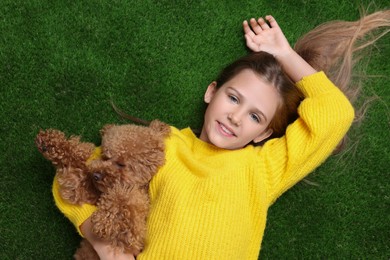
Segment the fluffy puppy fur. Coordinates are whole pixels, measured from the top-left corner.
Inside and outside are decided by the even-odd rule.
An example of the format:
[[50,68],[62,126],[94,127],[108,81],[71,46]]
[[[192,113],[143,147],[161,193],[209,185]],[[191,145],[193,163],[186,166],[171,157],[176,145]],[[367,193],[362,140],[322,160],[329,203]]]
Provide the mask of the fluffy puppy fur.
[[[97,211],[91,216],[92,230],[97,236],[111,243],[112,247],[116,250],[137,254],[142,251],[146,230],[146,219],[149,208],[148,183],[165,161],[165,147],[164,140],[170,133],[169,126],[155,119],[148,127],[133,125],[107,125],[101,130],[102,140],[101,148],[102,152],[101,156],[89,161],[96,147],[90,143],[81,142],[79,137],[72,136],[68,139],[61,131],[51,129],[38,133],[36,143],[39,150],[56,168],[56,172],[60,188],[61,197],[73,204],[79,204],[88,203],[97,205]],[[100,259],[87,240],[83,240],[80,247],[75,255],[75,259]]]
[[35,140],[36,145],[44,157],[52,162],[56,169],[57,180],[60,186],[60,194],[63,199],[72,204],[80,205],[84,203],[92,204],[96,204],[99,193],[88,176],[88,168],[86,164],[87,160],[91,157],[96,147],[93,143],[81,142],[79,136],[72,136],[69,138],[61,131],[54,129],[47,129],[49,130],[39,132]]

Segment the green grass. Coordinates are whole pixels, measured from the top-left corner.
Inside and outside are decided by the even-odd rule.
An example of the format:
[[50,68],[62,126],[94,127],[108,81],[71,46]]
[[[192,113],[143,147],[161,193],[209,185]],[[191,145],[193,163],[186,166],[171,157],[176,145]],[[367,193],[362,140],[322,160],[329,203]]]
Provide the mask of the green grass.
[[[70,259],[80,240],[71,224],[55,208],[51,194],[53,167],[39,154],[34,145],[34,138],[40,128],[59,128],[70,134],[82,135],[85,139],[99,144],[99,129],[106,123],[126,123],[115,114],[110,105],[111,100],[128,113],[146,119],[158,118],[180,128],[188,126],[200,128],[202,120],[202,94],[208,84],[225,64],[246,53],[241,27],[242,20],[271,13],[276,17],[292,43],[301,35],[320,23],[335,19],[355,20],[359,15],[358,1],[341,0],[217,1],[210,0],[198,1],[139,1],[77,1],[1,0],[0,5],[0,171],[0,259]],[[266,259],[390,259],[390,253],[389,146],[390,62],[390,38],[387,36],[379,41],[369,63],[368,74],[388,76],[371,78],[365,83],[364,94],[377,94],[381,99],[372,104],[363,123],[351,130],[352,147],[348,153],[331,158],[308,178],[320,186],[315,186],[302,182],[289,191],[270,209],[260,258]],[[387,0],[377,0],[371,9],[389,7]]]

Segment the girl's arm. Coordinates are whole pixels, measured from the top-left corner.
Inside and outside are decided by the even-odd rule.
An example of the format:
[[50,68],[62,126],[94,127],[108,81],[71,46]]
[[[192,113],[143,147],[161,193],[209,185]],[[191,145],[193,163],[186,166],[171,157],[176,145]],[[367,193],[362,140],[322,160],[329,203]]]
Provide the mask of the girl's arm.
[[243,21],[243,25],[247,46],[254,52],[263,51],[270,53],[278,60],[286,74],[296,83],[304,77],[315,73],[317,71],[295,52],[288,42],[277,22],[271,15],[267,15],[266,18],[270,25],[267,24],[263,18],[259,18],[256,22],[255,18],[250,19],[250,27],[247,21]]
[[86,204],[80,205],[82,206],[70,204],[63,200],[60,195],[59,190],[59,186],[56,176],[54,179],[52,191],[54,199],[56,205],[63,214],[75,225],[78,232],[82,236],[89,241],[102,260],[117,259],[119,260],[124,259],[134,259],[133,255],[129,254],[114,252],[109,243],[100,239],[96,237],[92,230],[91,216],[96,209],[95,205]]
[[351,125],[354,118],[354,110],[348,99],[344,95],[326,76],[322,71],[302,78],[296,85],[304,94],[305,98],[298,107],[299,118],[288,126],[284,137],[268,140],[261,148],[258,155],[261,159],[262,165],[258,165],[259,168],[264,168],[267,170],[263,176],[266,181],[268,202],[272,203],[281,195],[291,187],[301,180],[323,163],[332,153],[347,132]]
[[300,89],[305,97],[298,108],[299,118],[287,127],[286,134],[280,138],[269,140],[259,150],[259,168],[268,170],[263,176],[266,181],[268,202],[272,203],[284,192],[311,172],[326,160],[349,129],[354,117],[354,111],[349,101],[345,96],[327,77],[323,72],[317,72],[292,49],[275,20],[272,16],[266,16],[271,26],[267,25],[263,19],[255,20],[251,18],[250,27],[247,21],[243,23],[247,45],[252,51],[265,51],[275,56],[291,79],[296,82],[296,87]]

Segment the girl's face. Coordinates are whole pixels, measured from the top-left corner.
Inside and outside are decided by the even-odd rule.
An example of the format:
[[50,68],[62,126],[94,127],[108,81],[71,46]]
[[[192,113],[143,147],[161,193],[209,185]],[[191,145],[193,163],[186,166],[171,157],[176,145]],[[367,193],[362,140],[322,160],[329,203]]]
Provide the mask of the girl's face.
[[267,128],[274,116],[281,99],[275,87],[265,81],[257,74],[249,69],[245,69],[223,85],[217,89],[217,85],[215,81],[209,85],[204,97],[205,102],[209,104],[205,114],[204,122],[200,137],[200,139],[221,148],[228,149],[238,149],[243,147],[252,141],[257,143],[272,135],[272,130]]

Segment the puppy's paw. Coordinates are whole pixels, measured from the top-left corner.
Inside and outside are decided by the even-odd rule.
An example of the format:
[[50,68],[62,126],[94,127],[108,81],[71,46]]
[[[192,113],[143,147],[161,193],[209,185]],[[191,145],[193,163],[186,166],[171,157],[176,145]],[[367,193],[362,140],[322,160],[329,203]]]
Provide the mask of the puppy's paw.
[[58,130],[53,129],[49,129],[47,130],[40,130],[35,139],[35,143],[38,149],[47,159],[52,160],[53,160],[63,154],[63,150],[62,148],[64,144],[66,141],[66,137],[64,133]]
[[114,248],[115,248],[136,254],[142,250],[146,233],[146,219],[149,208],[149,201],[147,192],[144,188],[132,187],[126,187],[123,185],[117,185],[101,196],[98,203],[98,210],[93,214],[91,219],[93,226],[93,232],[99,237],[110,242]]

